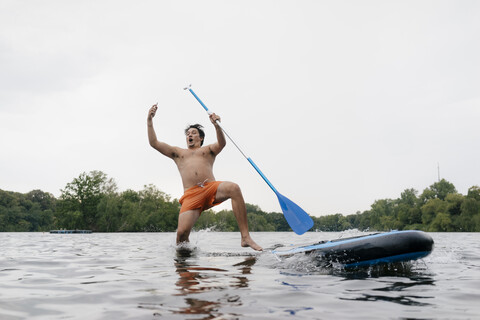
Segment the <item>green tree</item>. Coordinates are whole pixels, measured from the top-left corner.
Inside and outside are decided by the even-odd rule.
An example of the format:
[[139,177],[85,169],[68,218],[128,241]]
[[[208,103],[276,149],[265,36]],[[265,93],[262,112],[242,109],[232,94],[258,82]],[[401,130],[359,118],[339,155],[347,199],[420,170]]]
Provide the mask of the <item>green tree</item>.
[[115,193],[117,188],[115,181],[108,178],[106,174],[100,171],[92,171],[87,174],[85,172],[81,174],[71,182],[67,184],[65,188],[61,190],[62,194],[58,203],[59,219],[59,224],[67,224],[72,228],[81,229],[88,228],[93,230],[97,230],[96,222],[97,214],[97,208],[101,200],[105,195]]
[[267,220],[264,215],[256,213],[248,213],[247,216],[250,231],[275,231],[275,227],[273,225],[269,224]]
[[422,215],[422,222],[425,226],[429,226],[435,218],[438,213],[446,213],[447,211],[447,203],[437,198],[433,198],[435,199],[430,199],[426,204],[421,207]]
[[145,231],[175,231],[177,226],[178,216],[180,207],[178,201],[170,201],[170,196],[159,190],[153,185],[148,185],[139,193],[141,201],[141,215],[143,215],[145,220]]
[[[223,210],[216,213],[216,224],[217,230],[228,232],[235,232],[239,231],[235,216],[234,215],[233,211],[229,210]],[[247,218],[248,220],[248,216],[247,214]]]
[[452,223],[449,213],[439,212],[435,217],[432,222],[428,228],[428,231],[435,232],[440,232],[451,231]]
[[40,207],[40,210],[54,210],[56,204],[56,200],[54,196],[50,193],[41,191],[41,190],[36,189],[38,190],[33,190],[27,193],[25,197],[25,198],[33,203],[38,203]]
[[[274,212],[270,212],[266,217],[267,221],[274,226],[275,226],[275,231],[281,231],[283,232],[288,231],[292,231],[292,230],[289,225],[284,216],[283,213]],[[313,220],[316,217],[312,217]]]
[[449,182],[444,179],[441,180],[437,182],[436,182],[426,189],[424,191],[420,197],[423,203],[425,203],[429,200],[432,199],[437,198],[441,200],[445,200],[445,199],[448,194],[452,194],[457,193],[455,186],[451,183]]
[[346,230],[351,228],[351,224],[347,218],[341,214],[330,215],[324,216],[314,219],[314,226],[313,228],[318,230],[325,231],[341,231]]
[[467,232],[480,231],[480,224],[476,223],[480,220],[480,189],[478,186],[474,186],[468,189],[467,197],[465,196],[460,208],[460,214],[457,218],[456,216],[454,222],[457,231],[463,231]]
[[[371,205],[370,214],[370,227],[376,230],[388,230],[392,227],[390,222],[394,216],[394,206],[395,204],[393,200],[389,199],[383,199],[381,200],[377,200]],[[389,217],[388,219],[384,217]]]
[[117,194],[111,193],[113,194],[104,195],[100,200],[97,207],[96,224],[98,231],[107,232],[115,232],[119,230],[121,222],[120,200]]
[[445,197],[445,201],[447,204],[447,212],[452,216],[457,216],[461,214],[461,208],[464,201],[464,196],[458,193],[450,193]]
[[141,215],[140,204],[140,196],[138,192],[131,190],[127,190],[120,195],[120,214],[121,220],[119,228],[118,226],[118,231],[135,231],[136,227],[138,224],[136,221],[140,215],[140,219],[142,219]]
[[470,188],[469,189],[466,197],[470,199],[474,199],[478,201],[480,201],[480,187],[478,186],[473,186]]
[[211,210],[203,211],[200,217],[197,221],[195,225],[195,230],[202,230],[209,229],[213,228],[214,230],[221,231],[217,226],[216,216],[215,212]]
[[399,200],[398,203],[404,204],[410,207],[416,206],[418,202],[418,198],[417,197],[418,191],[412,188],[411,189],[407,189],[402,192]]

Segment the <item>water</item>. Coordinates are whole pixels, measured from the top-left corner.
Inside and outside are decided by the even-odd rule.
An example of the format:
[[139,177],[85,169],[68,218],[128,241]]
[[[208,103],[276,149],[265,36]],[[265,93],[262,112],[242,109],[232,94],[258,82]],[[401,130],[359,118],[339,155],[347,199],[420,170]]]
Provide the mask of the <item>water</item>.
[[[175,233],[95,234],[52,235],[47,233],[0,233],[0,319],[283,319],[480,319],[480,237],[478,233],[433,233],[435,248],[432,254],[421,261],[353,271],[347,271],[336,268],[323,268],[306,256],[279,261],[268,251],[259,254],[241,247],[239,233],[196,232],[191,235],[191,240],[196,249],[190,254],[175,250]],[[311,233],[301,236],[290,233],[252,233],[253,238],[266,249],[280,245],[301,245],[329,239],[358,235],[356,230],[342,233]]]

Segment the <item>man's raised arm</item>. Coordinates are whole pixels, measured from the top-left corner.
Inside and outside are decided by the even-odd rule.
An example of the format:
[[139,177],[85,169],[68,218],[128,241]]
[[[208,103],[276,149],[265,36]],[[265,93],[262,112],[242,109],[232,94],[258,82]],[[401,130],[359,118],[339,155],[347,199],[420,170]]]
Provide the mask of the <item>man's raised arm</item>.
[[217,119],[220,123],[221,120],[219,116],[214,113],[213,112],[210,116],[210,120],[214,126],[216,130],[217,140],[217,142],[211,145],[211,149],[214,153],[216,155],[220,153],[226,145],[226,141],[225,136],[221,127],[216,123]]
[[148,113],[147,122],[148,137],[149,143],[153,148],[157,150],[164,155],[173,159],[176,155],[175,148],[163,142],[158,141],[153,125],[153,118],[155,115],[158,108],[157,103],[150,108]]

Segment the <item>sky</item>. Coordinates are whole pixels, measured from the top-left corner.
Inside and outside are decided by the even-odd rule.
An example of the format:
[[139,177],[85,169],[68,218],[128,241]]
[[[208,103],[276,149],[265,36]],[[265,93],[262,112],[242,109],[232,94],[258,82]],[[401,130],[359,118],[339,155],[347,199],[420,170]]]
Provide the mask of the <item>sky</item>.
[[[350,214],[367,210],[377,199],[397,199],[405,189],[413,188],[421,192],[441,178],[453,183],[460,193],[466,194],[469,188],[480,183],[480,1],[334,1],[278,0],[130,1],[0,0],[0,189],[25,193],[38,188],[59,197],[65,185],[84,172],[99,170],[114,178],[120,191],[141,189],[151,183],[173,198],[180,198],[184,191],[175,163],[150,147],[147,138],[146,119],[149,106],[158,102],[159,107],[154,124],[159,140],[181,147],[186,147],[183,131],[187,124],[200,123],[206,127],[206,143],[214,143],[215,132],[204,110],[184,88],[189,84],[210,109],[221,116],[223,127],[247,155],[251,157],[280,193],[289,198],[313,216],[339,213]],[[246,202],[257,205],[266,212],[281,212],[276,196],[230,141],[216,160],[214,170],[216,180],[234,181],[240,185]],[[216,209],[230,209],[229,201]]]

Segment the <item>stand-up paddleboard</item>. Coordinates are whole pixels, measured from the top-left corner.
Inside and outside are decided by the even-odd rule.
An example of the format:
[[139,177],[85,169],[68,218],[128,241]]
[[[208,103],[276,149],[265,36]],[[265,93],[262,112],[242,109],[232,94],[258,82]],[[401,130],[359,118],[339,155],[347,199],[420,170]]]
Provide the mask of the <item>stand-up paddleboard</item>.
[[278,257],[284,257],[302,253],[305,254],[313,254],[322,261],[341,264],[345,268],[357,267],[414,260],[425,257],[430,254],[433,249],[433,239],[426,232],[409,230],[407,231],[394,231],[383,233],[378,233],[362,236],[320,242],[315,244],[287,249],[286,248],[276,249],[271,252]]

